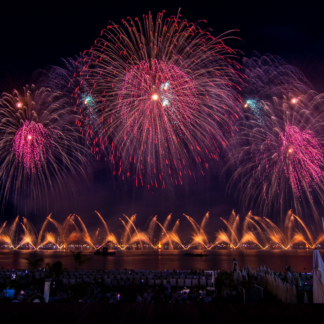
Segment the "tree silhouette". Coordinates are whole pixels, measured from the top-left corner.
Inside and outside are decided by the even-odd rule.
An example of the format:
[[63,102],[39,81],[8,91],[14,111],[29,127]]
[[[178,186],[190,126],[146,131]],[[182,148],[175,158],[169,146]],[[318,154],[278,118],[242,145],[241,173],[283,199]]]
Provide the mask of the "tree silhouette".
[[75,264],[75,270],[78,270],[80,266],[81,265],[89,261],[90,261],[91,258],[86,256],[86,255],[81,252],[83,251],[79,251],[77,252],[71,251],[72,254],[74,258]]
[[44,261],[44,259],[43,258],[39,258],[34,260],[32,260],[28,258],[23,258],[28,261],[29,266],[33,269],[34,272],[35,270],[35,269],[39,268]]

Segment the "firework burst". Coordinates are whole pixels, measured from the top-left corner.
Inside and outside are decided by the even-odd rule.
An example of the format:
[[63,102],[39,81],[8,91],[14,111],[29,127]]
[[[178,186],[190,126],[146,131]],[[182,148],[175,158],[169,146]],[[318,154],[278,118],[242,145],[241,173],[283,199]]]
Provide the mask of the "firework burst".
[[73,188],[72,176],[77,173],[84,175],[86,150],[82,144],[81,137],[74,128],[73,107],[69,108],[68,102],[59,92],[53,92],[49,89],[42,88],[36,91],[34,86],[26,86],[22,94],[15,90],[12,95],[6,93],[2,94],[0,101],[0,157],[1,165],[0,169],[1,195],[4,203],[9,197],[16,202],[20,193],[24,192],[24,197],[31,205],[35,206],[41,202],[47,201],[49,193],[56,194],[67,188]]
[[323,202],[324,194],[323,182],[324,178],[324,149],[323,127],[324,97],[311,92],[304,96],[299,97],[298,102],[294,102],[287,98],[280,100],[275,99],[272,103],[265,103],[264,123],[260,124],[258,117],[249,115],[246,121],[239,123],[240,133],[232,143],[229,166],[235,166],[235,170],[229,182],[229,188],[234,189],[240,195],[243,205],[247,208],[254,208],[264,215],[276,212],[283,216],[288,208],[303,216],[310,214],[316,215],[314,204],[314,199],[319,199]]
[[84,82],[91,89],[90,93],[96,105],[97,123],[86,123],[88,116],[81,113],[79,125],[84,125],[82,132],[92,139],[92,146],[98,159],[104,151],[115,167],[115,172],[123,177],[132,177],[137,185],[160,186],[165,187],[165,180],[175,184],[183,183],[185,175],[193,175],[198,172],[205,173],[210,160],[217,160],[219,151],[226,145],[228,136],[232,136],[233,124],[240,116],[240,101],[235,92],[236,88],[233,81],[238,78],[231,66],[236,53],[224,44],[225,34],[215,38],[211,36],[208,30],[202,30],[199,26],[180,19],[180,15],[166,19],[159,13],[155,22],[151,15],[145,16],[142,24],[139,19],[123,21],[124,28],[114,24],[109,25],[95,44],[86,54],[84,69],[77,77],[82,77],[81,86],[74,91],[77,98],[82,101]]
[[291,100],[297,100],[298,96],[306,94],[313,88],[301,71],[295,67],[288,64],[278,56],[273,56],[269,54],[262,56],[255,52],[250,59],[245,57],[243,60],[242,69],[242,75],[244,76],[240,85],[243,107],[245,111],[248,111],[258,117],[260,123],[264,122],[263,118],[264,110],[264,101],[271,101],[273,97],[281,99],[289,93]]
[[274,56],[270,54],[266,54],[262,56],[255,52],[250,59],[245,57],[243,60],[242,69],[242,73],[245,77],[241,86],[242,90],[242,96],[247,99],[251,99],[270,100],[274,97],[281,99],[288,93],[292,96],[304,95],[313,88],[301,71],[297,68],[286,63],[283,59],[278,56]]
[[28,173],[35,172],[37,168],[40,169],[42,165],[46,160],[46,155],[47,151],[50,151],[51,135],[50,131],[46,130],[42,124],[26,120],[23,125],[17,132],[13,140],[13,147],[15,151],[16,156],[21,163],[22,161]]
[[[38,70],[34,73],[32,78],[35,82],[37,87],[44,87],[60,93],[71,101],[72,107],[74,104],[75,110],[79,113],[79,118],[75,118],[76,125],[78,126],[83,136],[86,137],[88,143],[92,146],[93,152],[95,152],[95,146],[93,132],[99,133],[100,129],[95,129],[99,126],[95,121],[99,118],[98,115],[96,102],[94,97],[90,92],[87,82],[79,77],[80,73],[84,67],[87,57],[86,57],[80,53],[75,59],[71,58],[61,59],[60,66],[49,66],[43,70]],[[81,92],[80,96],[76,98],[71,95],[75,92],[76,88]]]

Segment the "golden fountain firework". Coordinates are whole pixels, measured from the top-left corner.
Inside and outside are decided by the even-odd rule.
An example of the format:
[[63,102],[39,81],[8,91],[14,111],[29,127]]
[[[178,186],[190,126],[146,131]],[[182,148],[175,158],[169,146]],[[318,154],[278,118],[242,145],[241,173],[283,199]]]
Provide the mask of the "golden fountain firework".
[[[171,214],[167,216],[163,224],[157,220],[157,216],[153,217],[149,223],[147,231],[142,231],[135,226],[136,214],[129,217],[125,215],[120,219],[123,229],[119,239],[115,234],[109,231],[108,226],[103,217],[97,211],[96,213],[103,227],[102,231],[99,227],[91,236],[81,217],[77,215],[69,215],[62,224],[53,219],[51,213],[45,220],[38,235],[32,223],[23,217],[21,223],[18,215],[9,228],[6,221],[0,228],[0,241],[11,249],[26,248],[40,249],[48,246],[59,249],[64,249],[75,246],[86,246],[87,248],[98,249],[106,245],[123,250],[130,248],[149,248],[160,249],[166,244],[170,250],[178,247],[184,249],[199,247],[201,249],[211,249],[217,245],[226,244],[232,249],[236,249],[242,246],[251,245],[263,249],[269,248],[269,246],[284,249],[290,249],[295,243],[304,244],[310,248],[314,248],[324,241],[324,233],[316,234],[316,230],[305,225],[301,218],[289,211],[286,216],[283,226],[280,228],[266,217],[258,217],[249,212],[243,220],[233,210],[228,220],[220,218],[225,225],[225,229],[217,229],[215,242],[208,239],[206,231],[206,225],[210,216],[207,212],[200,225],[190,216],[183,214],[193,228],[192,242],[188,245],[183,244],[178,231],[180,227],[180,220],[178,219],[170,230]],[[157,244],[152,244],[157,237]],[[158,237],[154,234],[159,231]]]

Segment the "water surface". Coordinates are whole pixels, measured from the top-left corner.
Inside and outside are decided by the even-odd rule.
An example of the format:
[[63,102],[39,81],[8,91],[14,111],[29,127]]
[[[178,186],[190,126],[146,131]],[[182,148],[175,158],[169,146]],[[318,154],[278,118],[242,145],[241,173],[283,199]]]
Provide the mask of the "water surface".
[[[265,250],[227,250],[199,251],[190,250],[190,252],[197,253],[205,252],[210,256],[201,258],[194,257],[183,257],[184,250],[162,250],[158,251],[148,250],[135,250],[131,251],[118,251],[116,256],[94,256],[92,251],[83,252],[91,258],[89,262],[81,266],[81,269],[87,270],[106,269],[123,269],[170,270],[174,269],[179,270],[202,269],[207,270],[227,270],[231,269],[233,257],[237,259],[240,268],[248,264],[253,270],[263,264],[275,271],[284,271],[286,265],[290,265],[294,271],[312,271],[312,250],[290,250],[286,251],[274,250],[269,251]],[[51,263],[60,260],[65,268],[72,270],[75,268],[74,260],[70,251],[35,251],[19,250],[15,251],[9,250],[0,250],[0,268],[9,269],[24,269],[28,268],[28,264],[25,258],[35,259],[40,258],[44,258],[44,264]],[[324,251],[320,252],[324,257]]]

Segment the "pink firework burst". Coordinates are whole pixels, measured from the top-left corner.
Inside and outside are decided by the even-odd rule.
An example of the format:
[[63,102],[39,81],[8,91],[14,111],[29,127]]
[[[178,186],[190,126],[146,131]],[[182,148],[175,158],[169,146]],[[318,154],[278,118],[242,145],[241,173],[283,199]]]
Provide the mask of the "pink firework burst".
[[164,187],[168,184],[181,184],[190,177],[196,179],[196,173],[205,174],[211,161],[218,160],[220,150],[226,146],[228,138],[233,136],[235,121],[239,119],[241,102],[236,90],[238,75],[234,70],[236,52],[225,45],[222,37],[212,37],[210,31],[201,29],[198,24],[193,24],[181,19],[180,14],[164,19],[164,12],[158,14],[155,22],[151,14],[143,17],[143,23],[138,19],[127,21],[123,20],[124,28],[114,24],[109,25],[91,49],[85,53],[84,67],[80,74],[82,80],[74,95],[80,100],[87,88],[94,99],[97,121],[87,125],[87,116],[81,113],[79,125],[84,125],[81,130],[88,139],[98,160],[103,151],[108,154],[108,159],[114,166],[114,172],[123,178],[131,177],[137,185],[146,185],[150,188],[159,186]]
[[51,138],[51,133],[40,123],[35,123],[35,122],[26,120],[21,128],[17,132],[13,140],[13,146],[16,156],[20,162],[23,162],[24,166],[29,174],[34,172],[38,169],[40,169],[45,162],[47,153],[50,148]]
[[187,133],[183,126],[187,123],[192,123],[195,112],[198,108],[197,97],[194,80],[174,65],[166,62],[160,62],[154,59],[151,64],[144,61],[130,70],[126,75],[122,92],[119,97],[120,106],[119,108],[122,112],[122,116],[126,127],[125,132],[128,133],[128,129],[131,125],[137,130],[145,131],[145,125],[158,136],[160,131],[169,131],[170,123],[174,125],[182,133]]
[[313,133],[309,130],[301,131],[298,127],[287,125],[284,132],[280,135],[282,143],[279,156],[281,160],[286,162],[284,168],[286,175],[290,180],[293,189],[298,197],[301,195],[301,191],[306,189],[310,190],[320,182],[323,182],[324,178],[323,170],[324,162],[323,149],[320,143]]

